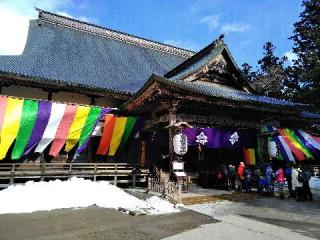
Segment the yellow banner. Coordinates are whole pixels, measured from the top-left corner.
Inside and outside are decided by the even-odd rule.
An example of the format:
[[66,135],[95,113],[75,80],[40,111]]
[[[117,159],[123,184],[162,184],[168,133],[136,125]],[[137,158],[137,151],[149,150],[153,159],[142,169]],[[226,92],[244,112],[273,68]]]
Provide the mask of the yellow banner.
[[9,97],[8,100],[3,123],[2,130],[0,136],[0,159],[1,161],[5,157],[8,150],[13,142],[17,136],[19,130],[22,113],[23,104],[24,100]]
[[114,156],[119,146],[124,132],[127,119],[127,117],[117,117],[114,129],[110,146],[108,155],[110,156]]
[[70,128],[66,141],[65,151],[68,152],[76,145],[79,140],[81,133],[81,132],[83,128],[90,110],[90,107],[86,106],[80,106],[77,108],[77,112],[74,120]]

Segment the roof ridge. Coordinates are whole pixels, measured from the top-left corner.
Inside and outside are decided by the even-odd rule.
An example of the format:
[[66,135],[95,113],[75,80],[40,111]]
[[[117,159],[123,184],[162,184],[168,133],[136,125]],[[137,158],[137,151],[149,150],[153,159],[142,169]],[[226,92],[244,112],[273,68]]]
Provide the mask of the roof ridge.
[[220,51],[216,54],[218,54],[223,51],[226,47],[226,44],[222,41],[218,39],[216,39],[204,48],[198,52],[196,53],[191,57],[187,59],[177,66],[169,71],[165,74],[164,75],[165,77],[170,78],[174,76],[182,69],[187,65],[195,62],[200,58],[206,54],[211,53],[212,53],[213,50],[221,48],[220,49]]
[[61,26],[85,32],[91,34],[100,36],[119,41],[138,46],[164,52],[186,58],[193,56],[195,52],[181,48],[155,41],[143,38],[125,33],[104,27],[89,23],[63,16],[37,8],[36,9],[39,13],[39,23],[44,22]]

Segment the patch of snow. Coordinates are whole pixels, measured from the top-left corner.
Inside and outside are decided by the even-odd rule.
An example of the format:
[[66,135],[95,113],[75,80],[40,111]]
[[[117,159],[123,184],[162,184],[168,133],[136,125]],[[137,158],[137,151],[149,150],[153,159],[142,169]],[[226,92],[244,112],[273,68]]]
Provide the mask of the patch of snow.
[[186,206],[184,207],[190,210],[204,214],[212,217],[218,220],[220,220],[223,215],[227,214],[226,208],[227,210],[228,208],[228,212],[231,208],[235,207],[235,203],[230,201],[225,200],[223,201],[213,202],[201,204],[197,204]]
[[146,203],[150,205],[151,206],[153,210],[150,211],[150,214],[164,214],[168,212],[179,212],[180,210],[176,208],[168,201],[160,198],[156,196],[153,196],[148,199],[146,199]]
[[22,185],[16,185],[10,186],[6,189],[0,191],[0,214],[9,213],[24,213],[66,208],[78,208],[96,205],[100,207],[116,209],[123,208],[130,210],[130,211],[145,212],[149,214],[164,214],[168,213],[179,212],[180,210],[175,208],[171,203],[164,199],[154,196],[144,201],[137,198],[127,193],[121,189],[113,185],[106,181],[100,181],[94,182],[90,180],[86,180],[81,178],[73,178],[67,181],[56,180],[47,182],[34,182],[30,181]]

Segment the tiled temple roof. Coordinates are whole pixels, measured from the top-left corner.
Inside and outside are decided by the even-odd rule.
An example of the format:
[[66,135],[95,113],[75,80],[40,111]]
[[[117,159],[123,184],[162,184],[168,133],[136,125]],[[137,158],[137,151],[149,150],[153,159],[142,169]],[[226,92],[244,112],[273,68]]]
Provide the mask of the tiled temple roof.
[[305,108],[309,105],[298,103],[290,102],[285,100],[252,94],[253,93],[247,93],[242,91],[219,85],[215,87],[206,85],[201,83],[193,82],[192,83],[179,80],[168,79],[164,77],[153,74],[150,78],[146,84],[135,94],[129,102],[130,102],[138,96],[150,86],[154,82],[164,85],[172,89],[183,91],[187,94],[193,94],[216,98],[224,99],[233,101],[238,102],[256,104],[261,104],[265,105],[282,107],[297,108]]
[[23,76],[30,77],[67,85],[82,86],[124,92],[134,93],[142,86],[152,73],[160,74],[164,74],[194,54],[193,52],[126,34],[105,28],[75,20],[40,10],[39,11],[39,20],[31,20],[27,42],[23,54],[16,56],[0,56],[0,72],[5,72]]

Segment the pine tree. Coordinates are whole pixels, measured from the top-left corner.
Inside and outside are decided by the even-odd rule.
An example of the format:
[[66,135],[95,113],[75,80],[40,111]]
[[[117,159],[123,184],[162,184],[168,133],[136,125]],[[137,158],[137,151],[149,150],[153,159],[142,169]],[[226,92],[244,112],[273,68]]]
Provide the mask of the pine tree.
[[291,70],[292,77],[298,84],[300,88],[298,91],[298,100],[314,104],[320,109],[320,0],[304,0],[302,4],[304,8],[303,12],[300,15],[300,20],[294,24],[294,34],[290,37],[294,42],[293,52],[297,55],[298,59],[294,61],[294,65]]
[[248,83],[253,83],[255,79],[255,75],[253,71],[252,72],[252,67],[251,65],[247,63],[244,63],[241,65],[242,69],[241,67],[241,72],[244,78],[250,82]]
[[263,47],[264,51],[263,56],[258,62],[259,66],[257,71],[251,71],[252,67],[248,64],[242,64],[242,73],[249,81],[253,83],[258,93],[272,97],[284,98],[287,89],[284,84],[287,82],[288,74],[284,64],[287,60],[286,57],[279,58],[275,55],[275,51],[276,47],[270,42],[266,42]]

